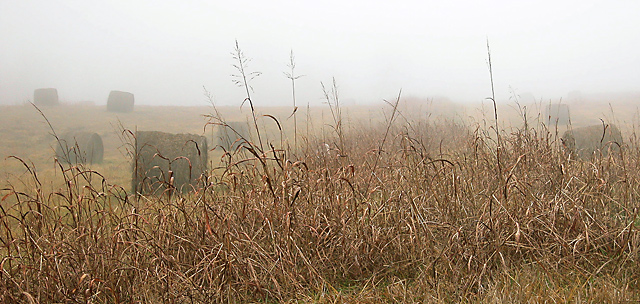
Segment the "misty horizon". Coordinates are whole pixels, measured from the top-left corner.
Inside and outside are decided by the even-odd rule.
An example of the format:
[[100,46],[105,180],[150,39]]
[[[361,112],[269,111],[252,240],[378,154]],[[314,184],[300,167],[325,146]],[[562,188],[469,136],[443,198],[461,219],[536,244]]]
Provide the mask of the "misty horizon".
[[218,106],[240,105],[246,92],[234,84],[232,74],[237,74],[232,56],[236,39],[245,56],[251,59],[247,70],[262,72],[251,83],[255,106],[286,106],[291,104],[291,81],[285,75],[291,50],[295,56],[296,74],[304,76],[295,81],[297,105],[318,105],[324,102],[321,82],[329,87],[335,77],[341,101],[347,104],[369,104],[395,97],[401,89],[403,95],[418,98],[445,98],[458,103],[479,102],[492,95],[487,58],[487,38],[490,44],[493,73],[497,102],[508,102],[513,95],[526,96],[537,101],[567,101],[573,91],[591,97],[611,92],[637,96],[640,60],[634,51],[640,44],[639,25],[635,13],[640,11],[640,2],[548,1],[525,3],[495,1],[479,4],[471,1],[439,2],[404,2],[388,3],[383,1],[344,3],[337,1],[314,3],[281,1],[271,2],[209,3],[202,1],[177,2],[113,1],[94,3],[71,1],[22,1],[0,3],[0,105],[20,104],[33,99],[34,89],[56,88],[62,103],[90,102],[105,105],[109,91],[118,90],[134,93],[137,105],[207,105],[204,88],[212,94]]

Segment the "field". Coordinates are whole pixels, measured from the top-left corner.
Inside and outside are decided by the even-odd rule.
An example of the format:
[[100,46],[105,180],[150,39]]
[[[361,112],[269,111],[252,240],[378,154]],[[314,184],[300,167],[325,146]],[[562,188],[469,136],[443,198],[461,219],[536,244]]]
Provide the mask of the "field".
[[[330,95],[328,106],[298,110],[295,132],[291,108],[258,108],[255,124],[249,107],[137,107],[133,113],[108,113],[103,107],[66,105],[37,109],[31,105],[0,107],[0,119],[0,303],[213,303],[220,302],[311,303],[588,302],[592,303],[640,301],[640,220],[638,216],[640,196],[640,144],[636,141],[637,111],[630,102],[572,107],[573,127],[604,122],[620,125],[625,140],[619,153],[595,153],[591,159],[573,159],[563,148],[559,138],[566,127],[543,124],[542,103],[524,106],[513,101],[499,106],[497,124],[491,102],[477,108],[400,98],[379,106],[342,106]],[[209,141],[209,175],[194,192],[138,196],[131,193],[131,135],[137,129],[204,135]],[[104,160],[101,164],[68,166],[55,162],[55,136],[70,130],[96,131],[104,141]],[[255,134],[244,147],[226,152],[217,146],[222,122],[240,121],[263,135],[258,139]]]

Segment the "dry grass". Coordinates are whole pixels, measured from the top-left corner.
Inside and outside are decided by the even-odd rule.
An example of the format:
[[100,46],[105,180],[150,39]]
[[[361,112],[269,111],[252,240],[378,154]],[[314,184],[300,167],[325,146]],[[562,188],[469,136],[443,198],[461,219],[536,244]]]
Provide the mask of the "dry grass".
[[[322,132],[298,131],[299,148],[292,147],[285,141],[267,140],[216,156],[221,164],[213,169],[206,184],[192,193],[171,197],[150,195],[137,200],[124,188],[82,165],[70,168],[56,165],[59,187],[45,188],[31,163],[11,158],[27,172],[20,180],[13,180],[0,193],[0,301],[6,303],[32,302],[41,303],[65,302],[108,303],[154,302],[183,303],[242,302],[336,303],[423,302],[429,303],[468,302],[616,302],[640,300],[640,242],[638,208],[640,197],[640,149],[633,141],[620,152],[586,162],[569,160],[560,147],[558,137],[540,124],[497,132],[481,123],[464,123],[454,119],[414,117],[393,103],[384,121],[348,121],[336,107]],[[327,100],[340,107],[328,88]],[[219,116],[212,115],[212,123],[220,126]],[[496,147],[496,134],[500,134],[500,148]]]

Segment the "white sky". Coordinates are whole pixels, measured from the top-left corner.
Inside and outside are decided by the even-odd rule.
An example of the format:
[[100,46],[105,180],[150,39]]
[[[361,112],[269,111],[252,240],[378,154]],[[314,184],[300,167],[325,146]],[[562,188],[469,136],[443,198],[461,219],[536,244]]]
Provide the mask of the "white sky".
[[532,92],[536,98],[557,99],[571,92],[640,91],[640,1],[545,0],[541,1],[378,1],[283,1],[235,1],[39,0],[0,0],[0,104],[15,104],[32,99],[34,88],[56,87],[63,102],[89,101],[104,105],[110,89],[134,92],[137,104],[156,105],[206,105],[202,86],[212,91],[219,105],[240,105],[245,91],[235,86],[230,75],[234,73],[232,54],[236,38],[245,54],[252,59],[248,70],[263,72],[253,83],[255,105],[287,105],[291,103],[290,82],[285,76],[290,50],[294,51],[298,73],[305,75],[296,84],[298,104],[319,104],[323,99],[320,81],[328,85],[335,76],[343,102],[375,102],[394,97],[401,88],[404,96],[446,96],[455,101],[479,101],[490,95],[487,61],[486,38],[490,40],[497,98],[507,102],[512,87],[517,93]]

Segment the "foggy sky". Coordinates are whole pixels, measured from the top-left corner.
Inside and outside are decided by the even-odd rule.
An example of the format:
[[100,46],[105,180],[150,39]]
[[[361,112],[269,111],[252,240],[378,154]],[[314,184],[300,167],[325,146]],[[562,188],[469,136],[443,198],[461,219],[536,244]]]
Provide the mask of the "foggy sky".
[[404,96],[445,96],[455,101],[468,102],[479,101],[491,95],[487,59],[486,39],[490,41],[497,98],[506,102],[511,94],[529,92],[539,99],[556,100],[570,92],[638,91],[640,83],[640,20],[640,1],[545,0],[541,1],[283,1],[142,1],[2,0],[0,4],[0,104],[18,104],[31,99],[35,88],[53,87],[58,89],[61,101],[70,103],[84,101],[105,104],[110,90],[134,92],[137,104],[154,105],[207,105],[202,86],[212,92],[218,105],[239,105],[244,97],[244,90],[234,85],[230,75],[236,73],[232,56],[236,38],[246,56],[252,58],[248,70],[263,72],[252,82],[255,105],[291,105],[291,82],[285,77],[291,49],[295,54],[297,74],[305,74],[295,83],[299,105],[322,103],[323,97],[320,81],[328,84],[335,76],[342,102],[364,104],[394,97],[401,88]]

